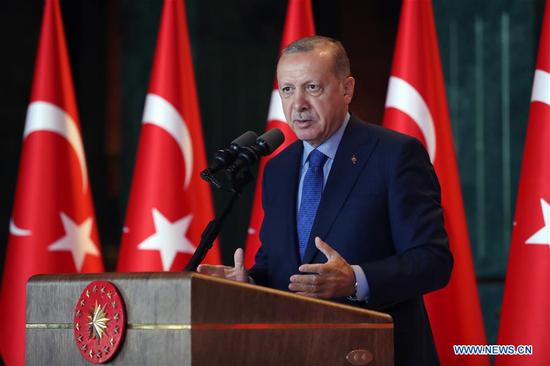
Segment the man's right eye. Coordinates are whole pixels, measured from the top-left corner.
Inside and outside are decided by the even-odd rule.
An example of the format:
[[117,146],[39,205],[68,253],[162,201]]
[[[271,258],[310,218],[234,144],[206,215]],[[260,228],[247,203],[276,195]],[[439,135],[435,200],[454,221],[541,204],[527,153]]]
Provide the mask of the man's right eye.
[[287,94],[289,94],[291,91],[291,87],[287,86],[285,86],[281,88],[282,93]]

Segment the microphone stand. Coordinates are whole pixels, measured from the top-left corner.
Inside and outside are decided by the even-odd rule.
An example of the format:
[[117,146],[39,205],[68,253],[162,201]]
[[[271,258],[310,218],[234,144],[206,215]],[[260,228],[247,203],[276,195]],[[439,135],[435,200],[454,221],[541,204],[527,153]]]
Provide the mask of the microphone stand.
[[[228,172],[229,179],[231,187],[230,190],[232,194],[229,201],[224,207],[220,215],[211,220],[202,233],[200,242],[193,255],[184,270],[185,271],[195,271],[206,255],[207,253],[212,247],[214,241],[220,232],[225,219],[232,209],[243,188],[254,179],[253,175],[251,174],[249,166],[244,166],[242,169],[235,171]],[[211,180],[205,177],[202,178],[214,185],[215,187],[220,189],[224,187],[219,184],[216,184]]]

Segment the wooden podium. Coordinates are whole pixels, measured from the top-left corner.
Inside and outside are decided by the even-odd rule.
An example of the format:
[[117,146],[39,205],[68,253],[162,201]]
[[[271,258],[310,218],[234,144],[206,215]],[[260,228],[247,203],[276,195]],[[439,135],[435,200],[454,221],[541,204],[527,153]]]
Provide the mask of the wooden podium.
[[73,333],[75,306],[83,290],[90,282],[98,280],[108,281],[115,285],[124,301],[126,310],[126,334],[119,352],[108,364],[119,365],[285,365],[393,365],[393,323],[389,315],[326,301],[317,300],[258,286],[234,282],[193,273],[105,273],[80,275],[43,275],[30,278],[27,287],[26,361],[30,365],[91,365],[79,352]]

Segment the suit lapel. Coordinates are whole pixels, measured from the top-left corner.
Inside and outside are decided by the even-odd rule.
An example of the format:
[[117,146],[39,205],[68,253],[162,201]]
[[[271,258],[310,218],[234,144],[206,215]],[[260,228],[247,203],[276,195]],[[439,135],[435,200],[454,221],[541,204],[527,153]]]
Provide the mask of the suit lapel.
[[326,186],[323,192],[304,257],[303,263],[310,263],[318,251],[314,243],[314,238],[318,236],[324,239],[330,231],[331,227],[335,220],[359,176],[366,165],[371,153],[376,145],[377,140],[365,132],[365,129],[358,125],[360,123],[352,117],[339,145],[327,182]]
[[287,247],[284,252],[289,254],[292,264],[292,268],[296,268],[300,265],[300,260],[296,228],[296,207],[299,177],[301,160],[303,152],[303,145],[301,141],[298,141],[289,147],[288,153],[280,165],[286,168],[286,172],[281,172],[281,179],[278,178],[279,186],[275,188],[281,191],[280,199],[280,203],[281,215],[280,213],[281,220],[285,220],[288,231],[285,236],[282,245]]

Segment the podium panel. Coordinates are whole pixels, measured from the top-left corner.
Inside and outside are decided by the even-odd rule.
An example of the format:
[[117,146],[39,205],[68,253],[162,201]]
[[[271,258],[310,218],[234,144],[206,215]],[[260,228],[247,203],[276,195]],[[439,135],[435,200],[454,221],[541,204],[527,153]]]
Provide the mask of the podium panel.
[[104,273],[73,275],[42,275],[31,278],[27,286],[26,364],[91,365],[80,353],[74,334],[75,307],[83,290],[93,281],[108,281],[116,287],[124,301],[126,312],[126,330],[119,352],[107,363],[114,365],[353,365],[393,365],[393,323],[389,315],[326,301],[311,299],[285,292],[248,284],[243,284],[193,273]]

